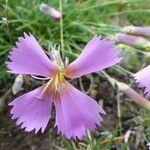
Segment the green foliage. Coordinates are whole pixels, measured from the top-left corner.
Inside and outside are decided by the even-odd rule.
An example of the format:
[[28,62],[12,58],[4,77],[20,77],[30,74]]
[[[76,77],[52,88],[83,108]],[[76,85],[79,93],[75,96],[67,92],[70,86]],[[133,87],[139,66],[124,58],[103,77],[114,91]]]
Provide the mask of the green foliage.
[[[144,1],[134,0],[119,1],[115,0],[108,1],[86,0],[88,1],[65,0],[63,4],[63,19],[64,41],[64,47],[65,55],[72,61],[80,52],[85,44],[93,35],[98,34],[104,36],[111,36],[116,32],[120,31],[119,23],[111,21],[116,19],[120,13],[124,16],[129,18],[133,16],[132,14],[137,8],[137,3],[141,3]],[[7,21],[1,20],[0,23],[0,31],[1,35],[0,40],[1,45],[0,48],[0,57],[2,58],[0,61],[0,67],[4,67],[3,63],[6,59],[8,52],[15,44],[15,42],[19,36],[23,35],[23,32],[31,33],[35,35],[41,44],[47,43],[47,47],[50,43],[53,44],[60,44],[60,30],[59,21],[55,21],[48,16],[39,11],[39,6],[42,2],[49,3],[54,7],[59,8],[59,4],[58,1],[53,1],[49,2],[48,0],[40,1],[42,0],[35,0],[31,1],[29,0],[23,1],[17,0],[13,1],[9,0],[4,1],[1,2],[1,18],[7,18]],[[150,13],[147,11],[147,16]],[[137,13],[142,14],[140,11]]]

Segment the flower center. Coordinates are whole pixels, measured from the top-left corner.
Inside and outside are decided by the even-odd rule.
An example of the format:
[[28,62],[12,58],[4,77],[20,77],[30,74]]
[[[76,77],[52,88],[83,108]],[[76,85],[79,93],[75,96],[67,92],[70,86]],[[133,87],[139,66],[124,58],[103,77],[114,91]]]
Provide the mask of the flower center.
[[37,98],[42,99],[44,95],[44,94],[49,93],[55,93],[56,95],[56,92],[60,92],[65,86],[65,81],[64,83],[65,79],[64,64],[63,64],[59,51],[55,50],[56,46],[55,45],[51,52],[51,59],[53,63],[55,63],[60,70],[52,79],[50,79],[43,89],[39,96],[37,96]]
[[55,92],[60,92],[65,86],[64,82],[65,80],[65,74],[63,70],[61,70],[54,78],[50,79],[43,89],[41,93],[39,93],[41,94],[37,96],[38,99],[42,99],[45,93],[52,92],[57,93]]

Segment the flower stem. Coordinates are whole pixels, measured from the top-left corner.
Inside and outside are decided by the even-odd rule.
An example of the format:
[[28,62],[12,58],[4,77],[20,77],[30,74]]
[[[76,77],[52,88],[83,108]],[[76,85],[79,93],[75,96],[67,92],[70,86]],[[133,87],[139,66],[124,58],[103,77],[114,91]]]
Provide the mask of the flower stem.
[[59,0],[59,4],[60,12],[62,15],[62,17],[60,19],[60,37],[61,47],[61,51],[62,57],[64,60],[64,45],[63,32],[63,2],[62,1],[64,0]]

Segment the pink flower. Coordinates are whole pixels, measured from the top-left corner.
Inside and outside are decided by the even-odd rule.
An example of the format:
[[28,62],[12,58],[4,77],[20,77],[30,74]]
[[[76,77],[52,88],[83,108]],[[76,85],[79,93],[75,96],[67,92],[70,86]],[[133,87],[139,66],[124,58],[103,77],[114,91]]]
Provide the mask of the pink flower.
[[149,65],[142,70],[136,73],[134,76],[136,80],[139,84],[139,87],[145,87],[145,94],[148,96],[150,96],[150,65]]
[[118,58],[118,50],[114,47],[114,43],[108,39],[102,39],[98,36],[94,36],[91,41],[89,41],[78,58],[66,67],[63,64],[59,57],[55,57],[53,61],[49,59],[40,46],[36,39],[31,35],[24,34],[24,37],[20,37],[18,42],[16,44],[16,48],[13,48],[8,58],[12,61],[7,62],[7,65],[11,72],[17,74],[38,75],[51,78],[45,85],[44,85],[36,89],[17,98],[12,102],[8,104],[14,107],[11,109],[12,119],[17,119],[17,125],[21,124],[21,128],[25,128],[25,131],[31,131],[35,129],[35,132],[39,132],[40,128],[43,133],[51,117],[51,112],[52,104],[53,102],[55,107],[56,113],[56,119],[55,126],[57,126],[59,132],[60,132],[67,138],[77,138],[82,139],[86,134],[86,128],[93,131],[96,129],[96,125],[100,125],[103,119],[102,120],[101,114],[105,114],[105,111],[93,99],[78,90],[67,81],[65,77],[70,78],[77,78],[82,76],[93,72],[98,71],[111,66],[119,62],[121,58]]

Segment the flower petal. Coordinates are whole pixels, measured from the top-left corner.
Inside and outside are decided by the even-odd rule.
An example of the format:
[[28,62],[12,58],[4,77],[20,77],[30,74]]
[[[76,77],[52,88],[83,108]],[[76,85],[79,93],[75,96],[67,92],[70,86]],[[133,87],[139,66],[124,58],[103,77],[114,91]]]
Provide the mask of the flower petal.
[[136,73],[134,76],[136,80],[139,84],[139,87],[145,87],[145,94],[148,96],[150,96],[150,65],[149,65],[142,70]]
[[17,120],[16,124],[18,125],[22,123],[21,128],[27,128],[24,130],[29,132],[33,130],[34,128],[36,133],[40,130],[41,127],[43,133],[45,129],[51,116],[52,98],[52,94],[51,96],[48,94],[43,95],[43,97],[42,99],[38,98],[44,87],[45,86],[43,86],[21,96],[17,98],[9,104],[13,106],[12,110],[11,108],[12,119],[17,119]]
[[96,101],[91,98],[78,90],[69,83],[66,80],[65,82],[65,87],[61,92],[61,93],[57,95],[55,102],[56,114],[56,126],[58,127],[58,131],[60,132],[68,138],[72,138],[70,137],[82,139],[86,134],[86,129],[93,130],[93,132],[96,128],[96,125],[99,125],[102,120],[102,118],[100,114],[98,113],[105,114],[105,112],[102,108],[102,107],[98,105]]
[[120,58],[118,58],[118,52],[116,48],[114,48],[114,42],[108,39],[101,39],[100,37],[96,36],[94,36],[92,40],[88,42],[84,49],[80,55],[76,60],[66,67],[65,72],[66,77],[71,78],[76,78],[90,73],[98,71],[111,66],[117,63],[122,59]]
[[16,48],[13,48],[11,52],[10,51],[9,59],[12,61],[6,62],[7,66],[10,70],[10,72],[17,74],[30,74],[43,76],[50,77],[54,75],[58,72],[58,68],[57,67],[47,56],[44,52],[39,44],[35,38],[30,34],[31,35],[24,34],[24,37],[19,37],[19,42],[16,42]]

